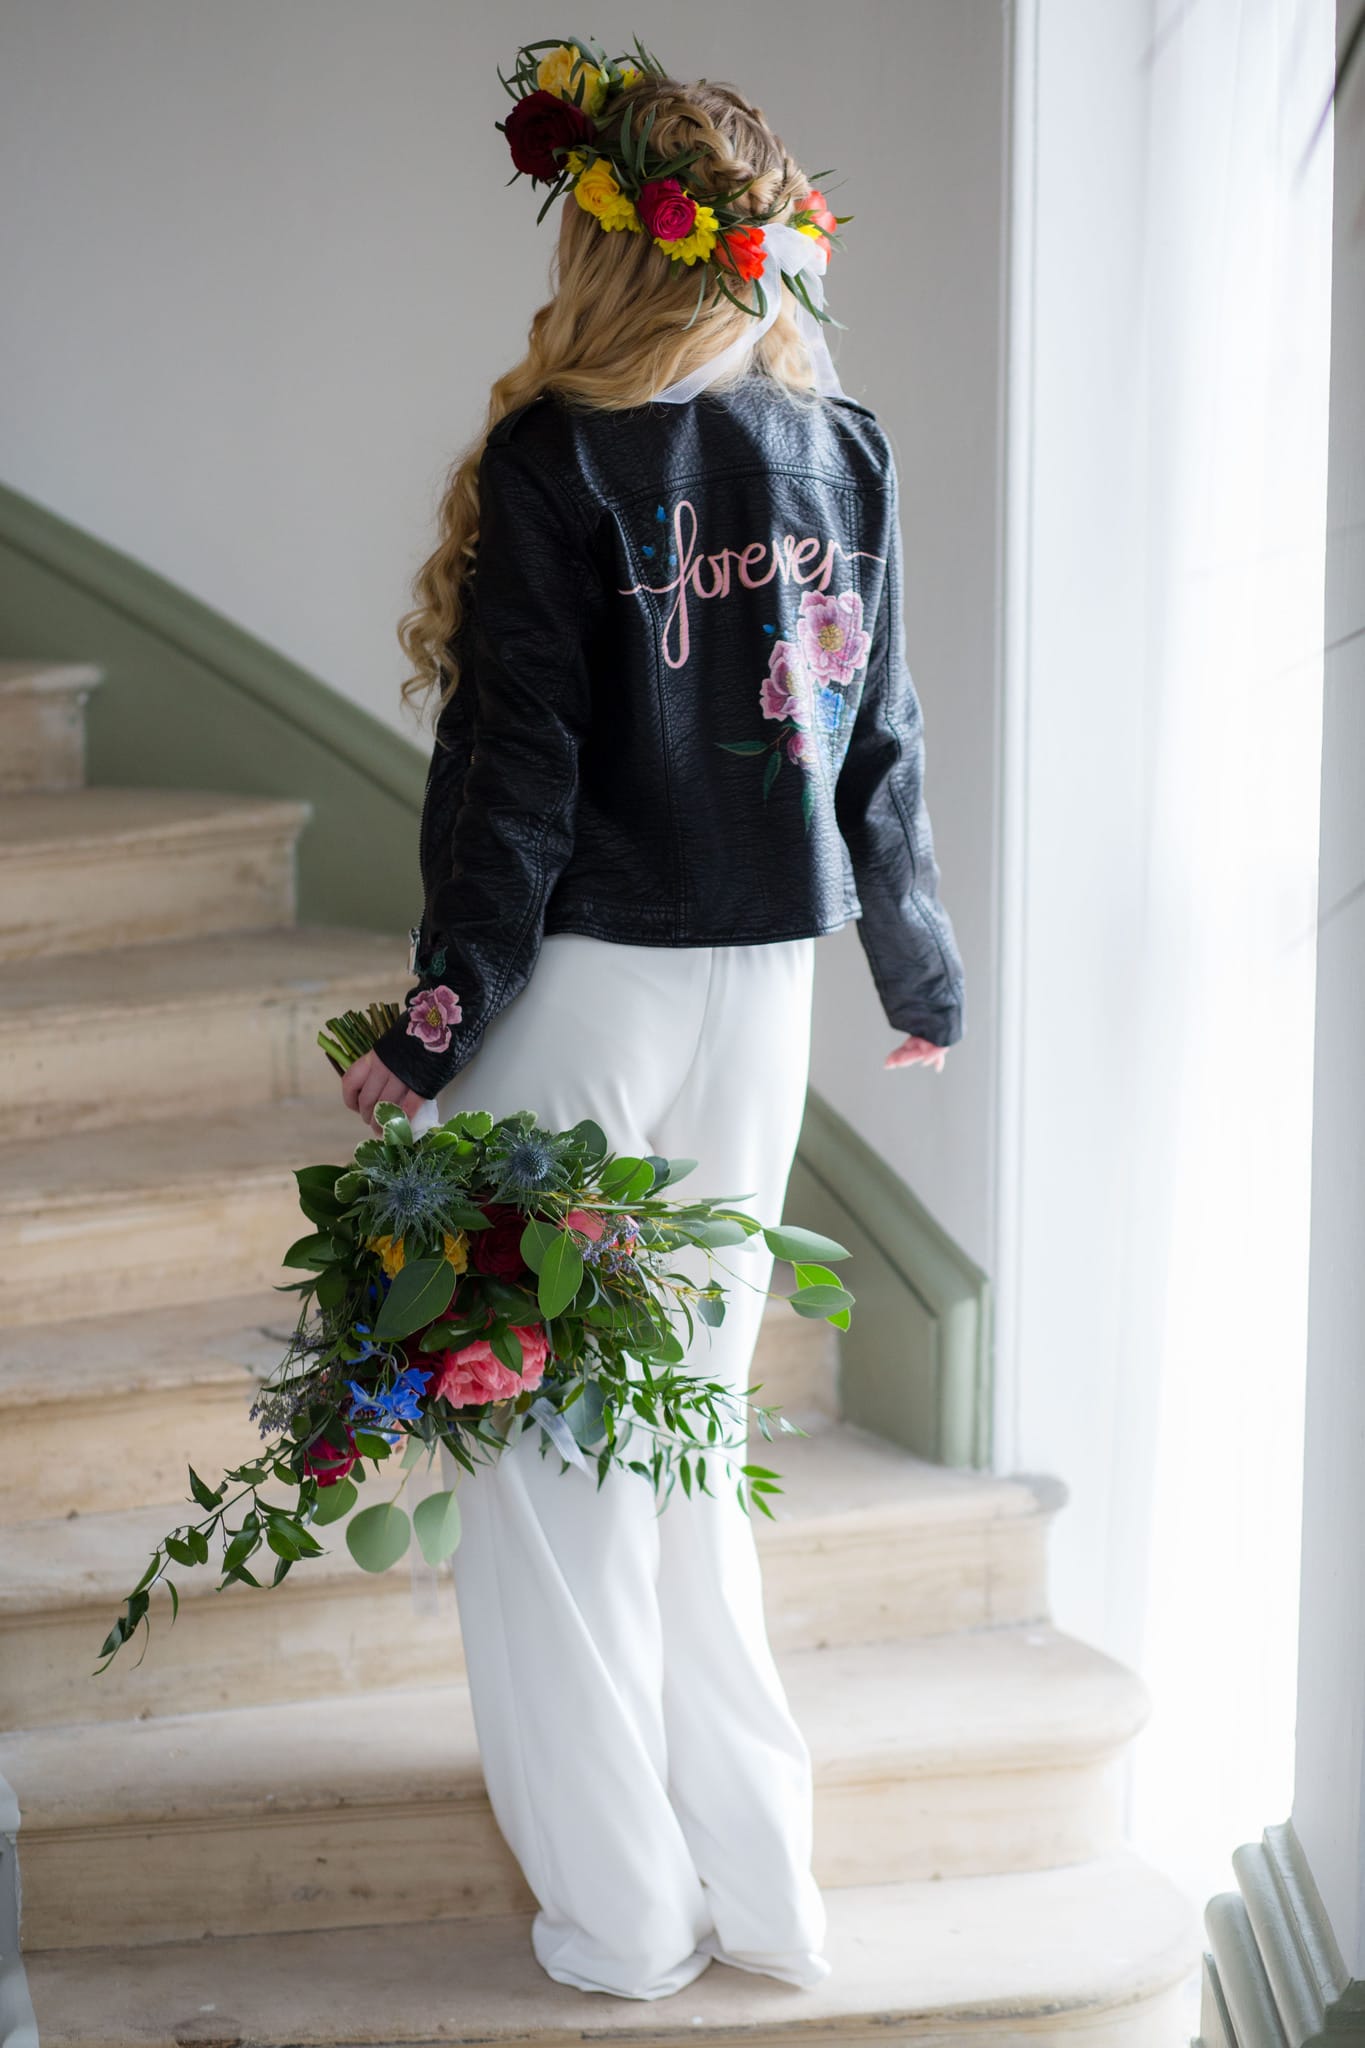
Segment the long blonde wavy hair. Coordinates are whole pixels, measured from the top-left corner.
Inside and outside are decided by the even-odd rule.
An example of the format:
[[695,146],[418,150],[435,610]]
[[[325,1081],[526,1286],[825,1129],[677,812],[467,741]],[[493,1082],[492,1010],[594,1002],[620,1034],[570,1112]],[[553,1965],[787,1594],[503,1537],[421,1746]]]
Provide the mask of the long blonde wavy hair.
[[[492,386],[482,431],[451,467],[439,507],[437,544],[412,581],[413,606],[399,622],[398,638],[413,671],[402,684],[402,698],[413,710],[444,709],[460,678],[451,646],[463,617],[465,584],[475,574],[479,523],[478,471],[488,433],[504,415],[550,391],[585,407],[627,410],[724,350],[753,317],[712,291],[697,312],[699,280],[693,269],[677,275],[647,233],[607,232],[568,194],[562,204],[553,295],[532,317],[526,355]],[[655,74],[632,86],[613,101],[603,140],[614,142],[627,105],[635,110],[635,127],[653,109],[652,148],[667,158],[694,149],[702,152],[686,171],[687,188],[701,198],[748,184],[737,205],[765,218],[785,219],[809,192],[809,180],[756,107],[727,84],[703,80],[689,86]],[[798,396],[814,390],[809,353],[797,327],[793,297],[784,285],[782,311],[752,354],[759,368]]]

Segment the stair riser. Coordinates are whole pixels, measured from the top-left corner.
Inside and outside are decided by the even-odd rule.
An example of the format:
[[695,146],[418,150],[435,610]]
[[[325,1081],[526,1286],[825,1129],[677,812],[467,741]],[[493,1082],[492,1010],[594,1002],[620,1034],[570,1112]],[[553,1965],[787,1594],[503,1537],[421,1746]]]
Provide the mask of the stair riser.
[[[429,1806],[234,1820],[215,1827],[187,1819],[156,1828],[118,1827],[23,1833],[24,1941],[29,1949],[85,1948],[107,1943],[138,1945],[215,1935],[398,1924],[415,1919],[480,1917],[528,1909],[534,1902],[483,1798],[440,1801],[435,1795]],[[1112,1766],[1087,1763],[1073,1768],[992,1772],[977,1778],[883,1778],[859,1787],[817,1785],[815,1873],[829,1887],[1006,1873],[1081,1861],[1114,1846],[1118,1829]]]
[[[181,1388],[170,1398],[160,1393],[125,1395],[104,1403],[47,1404],[39,1408],[0,1416],[0,1527],[33,1519],[113,1511],[156,1502],[167,1502],[169,1527],[180,1503],[189,1517],[187,1464],[211,1478],[257,1454],[261,1446],[259,1428],[248,1416],[257,1383],[244,1372],[224,1385]],[[98,1329],[92,1324],[89,1342],[98,1344]]]
[[[112,844],[96,852],[87,847],[47,848],[7,856],[0,867],[0,961],[38,958],[223,931],[275,927],[295,921],[294,829],[270,831],[256,819],[246,831],[205,833],[165,842],[154,838]],[[73,986],[79,986],[79,965],[73,967]]]
[[[306,1566],[298,1566],[285,1587],[256,1595],[247,1589],[184,1598],[173,1627],[167,1603],[157,1608],[153,1642],[141,1664],[127,1650],[95,1681],[89,1673],[118,1606],[86,1604],[12,1620],[0,1633],[0,1726],[33,1727],[274,1703],[455,1679],[463,1670],[453,1589],[447,1576],[437,1582],[437,1615],[415,1608],[409,1569],[403,1564],[381,1577],[355,1573],[310,1592]],[[978,1541],[963,1542],[956,1576],[946,1555],[949,1538],[974,1533],[909,1526],[899,1539],[827,1548],[816,1581],[809,1544],[782,1524],[758,1527],[770,1640],[778,1651],[910,1639],[966,1628],[1038,1620],[1045,1614],[1045,1520],[1041,1517],[1002,1524],[996,1537],[997,1569],[983,1574]]]
[[[258,1450],[261,1438],[247,1416],[258,1381],[245,1372],[212,1384],[171,1387],[99,1402],[51,1400],[10,1413],[0,1410],[0,1525],[66,1514],[73,1506],[88,1514],[116,1511],[159,1502],[180,1503],[186,1496],[186,1462],[211,1478]],[[788,1413],[808,1412],[833,1398],[833,1365],[826,1331],[783,1307],[780,1321],[764,1319],[753,1370],[766,1381],[762,1400],[779,1402]],[[293,1210],[274,1246],[275,1253],[307,1227]],[[765,1458],[780,1466],[781,1443],[764,1445],[755,1433],[755,1442]],[[297,1298],[281,1294],[280,1317],[292,1323]],[[98,1344],[98,1330],[92,1324],[88,1342]]]
[[77,789],[83,785],[85,742],[84,707],[89,694],[89,684],[66,690],[44,690],[31,693],[0,692],[0,794]]
[[237,1177],[218,1188],[184,1193],[172,1201],[71,1202],[45,1208],[26,1218],[0,1218],[0,1270],[16,1277],[5,1303],[10,1327],[23,1328],[57,1320],[183,1304],[270,1287],[297,1277],[280,1268],[281,1254],[304,1229],[292,1175],[276,1171]]
[[329,989],[277,1000],[247,990],[227,1000],[175,1008],[101,1010],[97,1002],[63,1016],[0,1026],[0,1142],[53,1134],[99,1130],[153,1118],[202,1114],[210,1101],[245,1104],[301,1097],[318,1100],[339,1096],[339,1080],[315,1042],[326,1018],[376,999],[374,987]]

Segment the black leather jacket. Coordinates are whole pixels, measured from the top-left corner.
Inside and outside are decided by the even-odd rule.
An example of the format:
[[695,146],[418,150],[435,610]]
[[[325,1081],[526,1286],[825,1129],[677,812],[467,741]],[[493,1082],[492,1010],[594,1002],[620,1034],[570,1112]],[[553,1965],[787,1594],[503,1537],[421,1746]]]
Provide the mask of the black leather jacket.
[[462,680],[438,722],[419,835],[425,902],[416,942],[416,991],[445,984],[462,1008],[444,1049],[429,1049],[402,1018],[377,1046],[387,1067],[422,1096],[432,1096],[471,1059],[488,1024],[527,984],[544,933],[574,931],[618,942],[678,946],[756,943],[827,933],[854,916],[889,1025],[946,1046],[962,1036],[962,970],[939,885],[924,794],[921,712],[904,656],[896,477],[889,446],[871,411],[849,399],[796,400],[756,368],[728,392],[623,412],[581,409],[550,395],[504,418],[491,433],[480,471],[480,540],[457,650]]

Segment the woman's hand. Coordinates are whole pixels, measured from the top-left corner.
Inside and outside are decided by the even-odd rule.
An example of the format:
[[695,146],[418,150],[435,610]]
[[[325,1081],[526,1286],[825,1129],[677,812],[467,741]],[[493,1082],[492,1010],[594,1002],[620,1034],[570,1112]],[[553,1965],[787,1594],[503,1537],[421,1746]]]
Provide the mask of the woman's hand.
[[884,1067],[891,1068],[919,1064],[929,1066],[935,1071],[941,1071],[946,1057],[946,1049],[914,1035],[908,1037],[885,1058]]
[[406,1115],[411,1116],[426,1100],[395,1077],[372,1050],[354,1062],[342,1077],[341,1087],[344,1105],[358,1113],[376,1135],[381,1133],[372,1113],[381,1100],[393,1103]]

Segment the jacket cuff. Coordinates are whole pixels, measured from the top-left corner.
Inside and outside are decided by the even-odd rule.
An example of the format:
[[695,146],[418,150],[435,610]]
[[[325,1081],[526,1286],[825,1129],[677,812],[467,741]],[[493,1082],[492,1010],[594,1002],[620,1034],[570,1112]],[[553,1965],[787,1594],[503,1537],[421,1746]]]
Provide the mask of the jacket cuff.
[[451,1042],[443,1052],[434,1052],[408,1031],[405,1022],[400,1020],[376,1040],[374,1050],[379,1059],[399,1081],[425,1099],[432,1099],[456,1076],[472,1057],[480,1034],[467,1035],[463,1040],[457,1031],[452,1031]]

